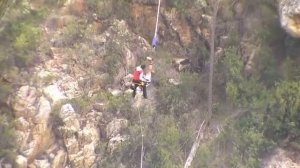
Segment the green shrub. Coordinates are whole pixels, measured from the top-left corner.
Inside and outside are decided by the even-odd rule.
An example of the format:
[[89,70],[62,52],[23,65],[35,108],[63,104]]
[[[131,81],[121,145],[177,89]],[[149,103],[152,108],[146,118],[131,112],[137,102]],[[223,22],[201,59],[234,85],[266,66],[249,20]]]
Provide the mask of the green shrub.
[[202,85],[200,78],[197,73],[195,74],[187,72],[187,73],[182,73],[180,81],[182,83],[176,86],[170,84],[166,84],[166,85],[161,87],[157,97],[159,101],[158,108],[162,113],[169,114],[174,114],[177,116],[179,116],[192,110],[198,107],[200,101],[205,100],[204,99],[206,95],[206,91],[205,86]]
[[266,135],[271,138],[277,140],[283,139],[289,135],[289,134],[299,136],[300,134],[299,124],[300,122],[299,118],[300,116],[299,112],[300,108],[300,82],[282,82],[278,83],[275,89],[272,93],[272,100],[269,105],[267,117],[266,128]]
[[114,14],[118,17],[116,18],[121,19],[129,21],[130,19],[130,1],[132,0],[113,0],[113,8]]
[[107,18],[112,14],[113,10],[113,1],[99,0],[101,1],[97,0],[88,0],[86,1],[87,5],[87,6],[90,12],[96,13],[100,19],[105,19]]
[[291,57],[292,58],[297,58],[298,56],[299,48],[300,40],[292,37],[290,36],[284,36],[286,37],[282,40],[284,40],[284,44],[283,44],[286,51],[286,55]]
[[48,8],[42,7],[36,10],[31,9],[30,5],[24,1],[17,1],[8,9],[7,13],[3,19],[5,23],[2,30],[0,32],[0,36],[3,42],[2,41],[1,49],[3,52],[7,62],[4,62],[9,64],[8,67],[12,64],[13,66],[16,65],[23,68],[27,66],[32,64],[35,59],[37,54],[35,53],[40,44],[41,40],[41,30],[38,24],[42,22],[42,20],[48,12]]
[[176,8],[180,13],[184,14],[187,8],[188,8],[194,5],[195,1],[196,0],[184,0],[186,1],[178,0],[167,0],[166,3],[167,6],[172,8]]
[[83,38],[83,34],[84,26],[85,25],[78,23],[79,22],[74,20],[65,27],[64,26],[62,39],[64,44],[64,45],[69,46],[74,46],[79,40]]
[[[15,149],[16,145],[15,139],[16,141],[14,124],[12,118],[7,115],[8,114],[3,114],[2,110],[6,110],[2,107],[0,110],[1,110],[0,121],[0,130],[1,134],[0,139],[0,158],[4,158],[6,162],[13,163],[14,163],[15,157],[16,157],[16,153]],[[12,113],[11,111],[8,113]]]
[[175,122],[175,120],[173,117],[165,116],[159,121],[159,124],[156,129],[157,129],[157,134],[156,132],[155,138],[158,143],[157,144],[151,152],[150,156],[149,157],[149,161],[148,161],[151,168],[157,168],[155,167],[166,168],[175,168],[179,167],[182,163],[182,154],[180,151],[180,134]]
[[1,101],[6,102],[3,100],[6,100],[8,96],[12,93],[12,86],[7,84],[5,84],[1,82],[0,81],[1,86],[0,87],[0,100],[1,100],[0,102],[3,102]]
[[281,77],[277,67],[278,65],[278,63],[273,53],[272,54],[272,49],[267,46],[263,45],[262,45],[260,49],[258,50],[257,55],[254,60],[252,70],[253,68],[253,75],[266,86],[269,87],[273,87],[277,81],[279,81]]
[[271,149],[274,145],[272,141],[268,139],[264,136],[264,128],[263,115],[261,112],[251,111],[242,116],[238,120],[232,121],[228,121],[230,122],[225,128],[218,140],[224,147],[220,146],[226,151],[222,151],[224,159],[228,165],[228,166],[233,167],[246,167],[244,168],[253,167],[260,167],[260,159],[263,153]]
[[12,26],[12,31],[14,32],[15,36],[13,43],[13,46],[16,51],[16,63],[22,66],[26,66],[33,62],[32,61],[34,57],[33,50],[34,52],[39,44],[41,35],[41,30],[35,26],[30,24],[31,23],[18,23]]
[[226,70],[226,75],[227,79],[234,81],[239,81],[242,79],[242,75],[243,65],[241,58],[236,47],[230,47],[226,49],[225,50],[225,57],[224,62],[227,72]]
[[110,55],[106,55],[104,58],[104,62],[106,71],[112,79],[109,80],[113,81],[113,78],[117,75],[119,68],[118,66],[119,64],[120,59],[118,53],[111,53]]
[[137,114],[135,113],[133,113],[132,104],[131,99],[132,101],[131,95],[124,94],[122,95],[115,96],[108,92],[102,92],[99,94],[97,99],[101,101],[101,102],[105,102],[105,109],[107,112],[111,112],[115,114],[119,112],[121,112],[122,115],[129,119],[137,118],[138,116],[133,114]]
[[119,19],[123,19],[129,21],[130,19],[129,15],[130,11],[129,10],[129,6],[131,2],[131,0],[114,0],[110,1],[104,0],[87,0],[87,6],[90,12],[95,13],[96,13],[99,19],[106,19],[112,16],[113,15],[117,17]]
[[85,114],[90,110],[91,106],[90,98],[86,96],[82,96],[74,98],[68,101],[70,102],[68,103],[72,104],[73,107],[76,112],[81,114]]
[[300,78],[300,68],[295,60],[294,61],[291,57],[287,57],[284,61],[282,65],[282,66],[281,70],[282,69],[280,73],[282,74],[284,80],[288,80],[286,81],[292,80],[296,81],[298,80],[299,82]]
[[226,91],[226,95],[232,103],[238,106],[245,107],[250,107],[255,108],[264,106],[266,101],[268,100],[268,94],[265,86],[257,79],[253,76],[249,78],[245,78],[242,76],[243,64],[241,59],[237,52],[236,48],[231,47],[231,48],[225,50],[225,55],[224,64],[226,71],[226,85],[225,87]]
[[207,168],[211,167],[211,164],[215,162],[214,161],[215,159],[219,159],[213,154],[212,147],[212,146],[205,144],[202,145],[201,144],[197,150],[197,152],[195,158],[192,163],[192,167],[196,167]]
[[56,5],[60,7],[61,7],[65,4],[67,0],[48,0],[44,2],[50,5]]
[[113,41],[112,41],[106,44],[107,53],[109,54],[103,56],[103,64],[101,68],[104,72],[109,74],[106,84],[112,84],[114,81],[115,77],[118,73],[120,71],[120,67],[124,66],[120,63],[122,63],[122,52],[121,48],[122,46]]

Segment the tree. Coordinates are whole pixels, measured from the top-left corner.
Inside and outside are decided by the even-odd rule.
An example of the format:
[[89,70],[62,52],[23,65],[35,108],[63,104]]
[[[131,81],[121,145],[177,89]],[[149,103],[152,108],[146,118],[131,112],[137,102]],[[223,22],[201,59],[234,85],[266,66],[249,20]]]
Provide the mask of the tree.
[[210,0],[211,4],[215,4],[213,6],[212,12],[212,16],[210,24],[210,59],[209,78],[208,103],[208,110],[207,121],[209,121],[212,115],[212,109],[213,101],[212,103],[213,85],[213,78],[214,64],[215,46],[215,35],[216,25],[217,15],[219,7],[220,0]]
[[[208,101],[208,114],[207,112],[206,120],[203,121],[199,128],[197,137],[190,152],[185,164],[184,168],[188,168],[191,164],[193,160],[196,153],[198,147],[202,138],[200,136],[205,129],[206,125],[210,120],[212,115],[212,104],[213,84],[213,72],[214,68],[215,42],[215,35],[216,25],[217,15],[219,7],[219,4],[221,0],[210,0],[211,4],[213,4],[212,15],[210,22],[210,59],[209,78],[209,82]],[[204,128],[204,129],[201,128],[205,127]]]
[[299,136],[300,134],[299,124],[300,122],[299,118],[300,116],[299,109],[300,111],[300,82],[289,82],[285,81],[278,84],[277,85],[273,94],[273,100],[270,104],[269,108],[269,112],[267,118],[268,118],[266,123],[267,125],[266,134],[271,138],[277,139],[281,139],[287,137],[288,135],[292,135]]

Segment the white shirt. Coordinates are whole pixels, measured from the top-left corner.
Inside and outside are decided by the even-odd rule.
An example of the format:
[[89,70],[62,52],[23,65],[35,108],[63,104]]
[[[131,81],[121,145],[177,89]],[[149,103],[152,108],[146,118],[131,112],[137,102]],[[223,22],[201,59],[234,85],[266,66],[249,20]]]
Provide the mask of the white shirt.
[[143,71],[140,73],[139,80],[146,82],[150,82],[149,81],[146,77],[143,70],[139,65],[136,69],[138,71]]

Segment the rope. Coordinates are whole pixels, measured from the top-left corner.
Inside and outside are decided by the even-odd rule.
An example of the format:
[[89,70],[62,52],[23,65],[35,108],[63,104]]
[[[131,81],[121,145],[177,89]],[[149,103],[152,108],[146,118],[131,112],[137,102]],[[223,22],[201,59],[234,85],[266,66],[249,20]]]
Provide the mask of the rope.
[[[143,164],[144,148],[144,144],[143,146],[144,140],[143,141],[144,137],[142,123],[141,113],[139,109],[139,116],[140,128],[142,139],[142,143],[141,141],[142,145],[141,149],[140,164],[140,168],[143,168]],[[157,9],[157,13],[156,22],[154,36],[152,41],[152,45],[155,47],[157,42],[157,38],[158,24],[159,19],[160,9],[161,0],[159,0],[158,6]],[[133,83],[136,84],[138,83]]]
[[160,4],[161,0],[159,0],[157,11],[157,14],[156,23],[154,37],[158,36],[157,35],[158,25],[159,16],[160,10],[160,6],[161,2]]
[[155,48],[157,44],[157,40],[158,42],[157,38],[158,24],[159,19],[160,9],[161,0],[159,0],[158,6],[157,9],[157,13],[156,22],[154,36],[152,40],[152,44],[153,48]]
[[140,127],[142,138],[142,144],[141,151],[140,164],[140,168],[143,168],[143,157],[144,153],[143,138],[144,138],[143,131],[142,122],[140,109],[139,111],[139,115]]

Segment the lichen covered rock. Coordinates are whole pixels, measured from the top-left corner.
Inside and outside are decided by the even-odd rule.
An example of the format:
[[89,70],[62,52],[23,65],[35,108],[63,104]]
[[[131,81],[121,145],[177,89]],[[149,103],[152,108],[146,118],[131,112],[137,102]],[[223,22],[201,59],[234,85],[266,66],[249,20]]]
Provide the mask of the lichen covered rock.
[[281,25],[286,31],[289,34],[294,37],[299,38],[300,38],[300,1],[298,0],[281,0],[279,4],[280,17]]

